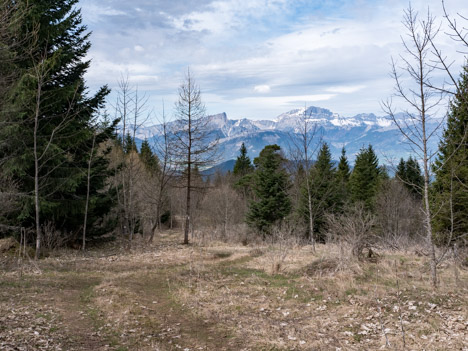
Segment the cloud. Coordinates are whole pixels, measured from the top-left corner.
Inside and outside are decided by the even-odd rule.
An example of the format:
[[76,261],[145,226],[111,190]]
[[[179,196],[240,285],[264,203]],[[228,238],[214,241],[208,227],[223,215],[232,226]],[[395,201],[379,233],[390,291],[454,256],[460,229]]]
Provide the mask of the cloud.
[[[93,45],[89,54],[92,64],[86,78],[91,88],[108,83],[115,88],[122,73],[128,73],[132,81],[147,90],[156,105],[163,96],[169,106],[177,97],[177,89],[188,66],[193,70],[195,78],[202,89],[208,110],[213,113],[226,111],[230,117],[251,116],[262,118],[273,118],[288,109],[314,103],[345,115],[362,112],[380,113],[380,101],[391,94],[393,83],[388,76],[390,58],[402,52],[400,37],[404,29],[401,23],[403,9],[407,7],[407,0],[353,0],[331,1],[277,0],[174,0],[170,1],[160,0],[101,0],[97,6],[95,0],[82,0],[84,21],[93,32],[91,39]],[[414,0],[412,5],[423,13],[429,6],[440,19],[440,0]],[[461,62],[456,53],[456,44],[443,34],[438,39],[445,53]],[[446,0],[447,8],[468,15],[468,4],[463,0]]]
[[126,12],[115,9],[109,6],[102,6],[92,3],[88,3],[82,7],[83,16],[85,16],[87,21],[92,23],[105,22],[107,16],[122,16],[126,15]]
[[304,105],[304,103],[321,102],[329,100],[335,96],[335,94],[318,94],[314,95],[285,96],[267,97],[249,97],[239,98],[235,101],[239,103],[253,104],[266,105],[280,107],[292,107]]
[[363,85],[359,85],[355,86],[339,86],[331,87],[326,89],[327,92],[338,93],[350,94],[351,93],[357,92],[365,88],[365,86]]
[[173,19],[174,26],[181,30],[194,30],[200,32],[207,31],[212,34],[219,35],[224,35],[228,32],[239,28],[247,24],[251,23],[252,19],[258,19],[269,14],[275,13],[285,8],[288,4],[288,0],[278,0],[274,1],[262,0],[251,0],[247,1],[239,0],[217,0],[209,4],[203,11],[197,10],[185,15]]
[[271,89],[269,85],[258,85],[254,87],[254,91],[258,93],[268,93],[272,90]]

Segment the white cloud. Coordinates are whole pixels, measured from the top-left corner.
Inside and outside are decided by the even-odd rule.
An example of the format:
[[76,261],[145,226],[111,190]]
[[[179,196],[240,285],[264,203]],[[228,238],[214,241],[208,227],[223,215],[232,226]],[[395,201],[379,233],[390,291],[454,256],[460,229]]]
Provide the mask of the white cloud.
[[[124,0],[103,0],[96,5],[93,0],[83,0],[83,16],[91,25],[93,46],[90,55],[94,59],[87,77],[94,86],[109,83],[114,86],[122,72],[128,72],[132,79],[154,93],[154,101],[160,101],[162,96],[176,98],[177,87],[188,65],[192,68],[197,80],[205,94],[207,107],[212,113],[226,111],[230,117],[251,116],[274,117],[291,107],[301,107],[305,103],[318,105],[346,115],[361,112],[381,113],[379,102],[391,94],[393,83],[388,76],[390,56],[397,57],[403,50],[399,37],[404,31],[401,19],[408,0],[350,0],[338,2],[320,1],[313,7],[311,1],[297,0],[218,0],[193,6],[194,1],[176,0],[173,7],[160,7],[146,0],[135,0],[131,6]],[[440,0],[413,0],[413,6],[423,14],[429,4],[441,21]],[[468,3],[464,0],[446,0],[447,9],[468,15]],[[438,39],[443,46],[444,54],[456,54],[456,44],[442,33]],[[113,16],[125,15],[131,7],[133,12],[125,25],[116,26]],[[319,6],[329,6],[325,12]]]
[[319,102],[326,101],[336,96],[335,94],[318,94],[314,95],[309,95],[287,96],[265,97],[246,97],[235,99],[236,103],[240,103],[253,104],[274,106],[279,107],[291,107],[305,104],[303,103]]
[[83,14],[87,21],[92,23],[105,22],[107,16],[111,16],[126,15],[124,11],[117,10],[108,6],[101,6],[94,3],[84,2],[81,9]]
[[143,52],[145,51],[144,47],[143,47],[140,45],[135,45],[134,48],[135,51],[138,52]]
[[336,93],[341,93],[348,94],[352,93],[357,92],[365,88],[365,86],[363,85],[357,85],[355,86],[337,86],[331,87],[326,89],[327,92]]
[[251,0],[247,1],[241,0],[218,0],[212,2],[205,11],[194,11],[190,13],[173,19],[173,23],[178,29],[183,30],[207,31],[215,35],[224,35],[231,30],[237,27],[247,24],[252,17],[259,18],[267,14],[274,13],[288,4],[288,0],[278,0],[274,1],[264,0]]
[[271,87],[268,85],[258,85],[254,87],[254,91],[258,93],[269,93],[271,91]]

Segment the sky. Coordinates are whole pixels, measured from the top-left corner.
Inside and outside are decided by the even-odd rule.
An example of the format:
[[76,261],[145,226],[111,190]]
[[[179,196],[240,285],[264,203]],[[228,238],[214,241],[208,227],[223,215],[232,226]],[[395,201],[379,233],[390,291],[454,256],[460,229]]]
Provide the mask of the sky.
[[[161,116],[163,106],[169,116],[177,99],[177,90],[189,68],[200,88],[208,115],[226,112],[229,118],[273,119],[281,113],[306,105],[326,108],[343,116],[352,116],[359,113],[372,113],[383,115],[381,103],[393,94],[394,81],[389,77],[391,57],[402,63],[398,55],[404,51],[400,38],[406,34],[402,22],[403,12],[408,6],[408,0],[159,0],[81,0],[78,4],[82,11],[83,21],[92,33],[90,38],[92,45],[88,55],[92,64],[85,78],[91,91],[107,83],[113,92],[108,98],[110,110],[115,101],[120,79],[127,77],[131,85],[147,98],[147,111]],[[436,40],[445,54],[455,61],[453,68],[457,73],[463,62],[463,55],[457,52],[457,45],[444,32],[441,0],[414,0],[411,5],[423,16],[429,8],[443,27]],[[444,0],[449,13],[468,15],[468,0]],[[442,72],[436,72],[438,79],[443,80]]]

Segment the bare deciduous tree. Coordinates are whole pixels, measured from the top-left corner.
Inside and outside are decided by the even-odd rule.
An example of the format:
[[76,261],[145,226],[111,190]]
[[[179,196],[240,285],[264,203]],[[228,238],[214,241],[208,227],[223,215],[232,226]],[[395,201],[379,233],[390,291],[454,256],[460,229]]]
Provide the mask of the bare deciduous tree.
[[[446,75],[446,79],[442,85],[431,84],[433,82],[426,82],[427,86],[431,88],[446,94],[453,95],[461,92],[459,86],[458,75],[452,71],[455,61],[448,58],[437,45],[432,36],[429,36],[430,43],[435,60],[433,60],[433,65],[436,69],[445,71]],[[457,52],[465,56],[464,59],[464,63],[466,63],[468,52],[468,28],[464,25],[468,24],[468,17],[465,16],[459,13],[455,16],[451,16],[448,11],[444,0],[441,1],[445,22],[448,28],[448,32],[446,34],[457,44],[462,47],[457,47]],[[463,100],[463,98],[468,99],[463,94],[459,94]],[[460,20],[466,24],[460,24],[457,20]]]
[[[74,95],[65,108],[65,111],[59,116],[47,116],[47,108],[53,98],[50,93],[44,93],[44,87],[49,84],[51,80],[49,67],[51,58],[45,53],[37,60],[32,59],[34,63],[30,77],[35,84],[34,99],[35,104],[31,107],[25,106],[31,114],[31,119],[33,123],[33,146],[34,170],[34,194],[35,216],[36,238],[36,246],[35,259],[38,259],[40,255],[42,239],[42,230],[40,218],[41,206],[41,188],[45,186],[48,182],[48,177],[51,172],[60,166],[56,164],[43,175],[41,170],[52,160],[57,160],[61,156],[65,155],[68,150],[54,148],[53,144],[58,137],[64,138],[63,131],[76,115],[79,111],[72,111],[76,97],[78,86],[75,89]],[[52,117],[60,117],[60,122],[50,130],[48,119],[52,119]]]
[[119,168],[119,173],[120,183],[118,187],[118,200],[120,209],[122,214],[121,219],[121,228],[123,237],[127,239],[129,248],[130,248],[137,224],[138,220],[138,200],[136,194],[136,179],[141,177],[142,169],[138,159],[137,151],[134,144],[137,131],[147,118],[146,112],[147,96],[139,96],[138,89],[132,87],[128,77],[122,77],[119,82],[119,93],[115,107],[116,111],[116,115],[122,125],[121,134],[122,138],[121,147],[122,145],[121,161]]
[[152,199],[155,205],[155,220],[151,229],[150,242],[153,241],[154,235],[156,228],[161,228],[161,216],[165,201],[168,197],[168,188],[175,175],[177,169],[172,159],[171,149],[173,149],[174,141],[174,136],[171,134],[164,110],[163,108],[162,120],[160,126],[162,135],[161,139],[155,142],[155,153],[159,158],[159,168],[155,174],[157,181],[156,188],[149,194],[155,194]]
[[[314,155],[316,155],[320,143],[317,137],[317,124],[311,120],[311,112],[308,113],[308,109],[304,106],[304,111],[297,121],[294,135],[290,135],[289,154],[290,157],[296,170],[294,173],[298,175],[301,168],[304,172],[304,181],[307,199],[308,218],[309,220],[309,238],[312,244],[313,249],[315,250],[314,223],[315,213],[312,198],[313,194],[312,193],[310,174]],[[299,188],[299,193],[302,191]]]
[[433,73],[435,68],[428,58],[431,48],[431,43],[438,32],[434,25],[434,20],[428,11],[426,18],[419,20],[417,14],[410,5],[404,14],[403,23],[407,31],[407,38],[402,38],[405,54],[400,55],[404,66],[398,67],[396,62],[392,58],[392,69],[391,74],[395,82],[395,97],[401,99],[407,108],[403,109],[403,117],[398,116],[390,98],[383,104],[383,108],[398,128],[422,163],[424,176],[423,197],[424,205],[423,209],[427,243],[430,249],[432,282],[433,286],[437,286],[437,264],[435,244],[433,240],[432,221],[432,215],[429,200],[429,186],[431,173],[431,163],[438,150],[429,150],[429,143],[431,139],[435,138],[444,120],[436,120],[435,114],[438,110],[443,97],[431,88]]
[[94,130],[92,140],[92,144],[88,161],[87,176],[87,190],[85,202],[85,209],[83,226],[82,239],[82,250],[84,251],[86,247],[86,234],[88,214],[89,203],[91,179],[91,168],[93,160],[95,150],[96,138],[96,130]]
[[247,207],[243,198],[232,186],[232,177],[228,174],[226,175],[218,175],[214,186],[208,190],[203,200],[202,207],[204,222],[211,225],[216,229],[221,228],[221,236],[225,241],[228,237],[228,233],[229,229],[244,222]]
[[191,202],[192,191],[197,188],[194,184],[193,173],[195,169],[202,169],[214,163],[217,157],[217,138],[210,134],[209,126],[210,120],[206,115],[205,107],[202,101],[200,89],[196,83],[189,70],[188,70],[182,83],[179,88],[179,98],[175,107],[177,119],[175,123],[174,135],[177,141],[172,151],[175,162],[181,169],[185,183],[184,187],[186,190],[184,229],[184,244],[189,244],[189,232],[192,221],[191,218]]

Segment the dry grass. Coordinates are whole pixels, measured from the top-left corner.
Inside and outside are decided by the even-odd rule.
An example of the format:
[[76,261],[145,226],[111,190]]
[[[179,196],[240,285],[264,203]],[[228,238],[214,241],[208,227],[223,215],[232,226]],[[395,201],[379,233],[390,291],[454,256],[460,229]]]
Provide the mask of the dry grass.
[[[39,261],[40,274],[25,273],[21,278],[17,271],[4,271],[0,279],[0,349],[89,350],[287,350],[374,350],[384,348],[387,337],[392,349],[403,349],[401,325],[403,325],[407,350],[468,350],[468,344],[468,271],[460,266],[457,284],[452,263],[448,261],[440,267],[440,288],[434,291],[430,285],[429,269],[425,258],[408,252],[381,252],[378,263],[356,260],[344,254],[345,250],[333,245],[318,245],[315,253],[310,246],[297,246],[290,248],[282,263],[281,274],[271,274],[271,253],[279,248],[272,245],[245,246],[200,240],[188,246],[181,245],[179,232],[165,232],[150,246],[138,237],[130,252],[121,249],[119,245],[86,253],[67,252]],[[32,317],[25,312],[37,310],[43,314]]]

